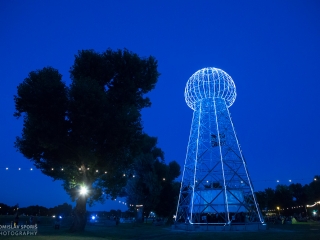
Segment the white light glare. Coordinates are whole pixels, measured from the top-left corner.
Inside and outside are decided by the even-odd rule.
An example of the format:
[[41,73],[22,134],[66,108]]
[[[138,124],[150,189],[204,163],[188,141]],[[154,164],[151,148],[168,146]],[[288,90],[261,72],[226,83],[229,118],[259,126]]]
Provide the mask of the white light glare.
[[86,195],[88,191],[86,187],[82,186],[80,189],[80,194],[82,195]]

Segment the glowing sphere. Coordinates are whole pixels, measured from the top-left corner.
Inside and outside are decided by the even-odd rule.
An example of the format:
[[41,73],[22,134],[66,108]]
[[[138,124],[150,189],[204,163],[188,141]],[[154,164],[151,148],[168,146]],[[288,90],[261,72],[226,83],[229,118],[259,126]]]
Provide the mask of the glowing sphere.
[[187,104],[191,109],[195,110],[198,102],[204,99],[208,99],[221,98],[225,100],[227,107],[229,107],[234,103],[236,96],[236,88],[233,80],[227,73],[220,69],[211,67],[207,67],[197,71],[190,77],[186,85],[185,90],[185,100]]

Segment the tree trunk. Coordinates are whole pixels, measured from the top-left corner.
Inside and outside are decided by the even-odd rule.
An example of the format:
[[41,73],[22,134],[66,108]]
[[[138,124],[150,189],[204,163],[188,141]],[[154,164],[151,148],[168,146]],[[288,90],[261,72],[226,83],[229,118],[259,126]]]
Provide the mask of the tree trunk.
[[73,212],[73,221],[72,225],[70,229],[71,232],[82,231],[84,231],[87,221],[86,206],[87,196],[81,194],[77,200],[76,206]]

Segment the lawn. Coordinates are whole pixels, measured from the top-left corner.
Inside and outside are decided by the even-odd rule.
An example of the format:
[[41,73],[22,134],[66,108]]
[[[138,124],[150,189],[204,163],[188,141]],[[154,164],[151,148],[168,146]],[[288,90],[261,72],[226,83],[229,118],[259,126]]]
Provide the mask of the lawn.
[[173,230],[172,231],[171,226],[154,226],[151,224],[135,224],[129,223],[116,226],[100,226],[88,225],[83,233],[69,233],[67,228],[65,227],[55,231],[51,225],[38,225],[38,232],[36,236],[0,236],[0,239],[13,239],[17,240],[28,239],[36,239],[40,240],[44,239],[49,240],[83,240],[88,239],[96,240],[107,239],[111,240],[124,239],[143,239],[166,240],[174,239],[181,240],[201,239],[230,240],[287,240],[320,240],[320,223],[316,222],[308,222],[310,223],[305,223],[289,225],[269,225],[269,229],[267,231],[259,232],[189,232]]

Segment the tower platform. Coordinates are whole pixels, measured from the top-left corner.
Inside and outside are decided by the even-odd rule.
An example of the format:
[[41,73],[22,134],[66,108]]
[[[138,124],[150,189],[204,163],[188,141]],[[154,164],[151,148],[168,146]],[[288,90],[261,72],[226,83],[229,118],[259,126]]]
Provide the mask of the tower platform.
[[193,232],[203,232],[207,231],[212,232],[250,232],[265,231],[267,230],[267,226],[268,225],[259,223],[247,224],[225,224],[221,225],[211,224],[204,225],[206,224],[191,224],[177,223],[173,225],[172,226],[172,230],[195,231]]

